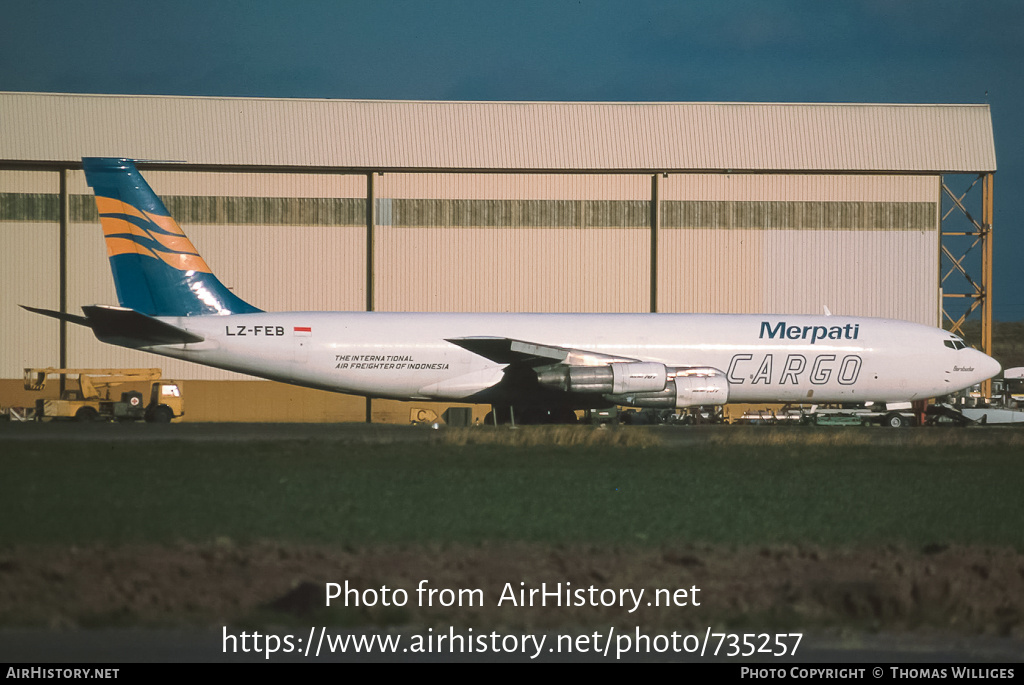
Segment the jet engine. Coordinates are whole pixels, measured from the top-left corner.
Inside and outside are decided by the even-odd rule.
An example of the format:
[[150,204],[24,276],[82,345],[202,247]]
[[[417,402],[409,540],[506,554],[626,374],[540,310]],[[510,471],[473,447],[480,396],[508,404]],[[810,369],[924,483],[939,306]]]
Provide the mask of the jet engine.
[[654,362],[620,362],[599,366],[558,365],[538,370],[537,377],[540,384],[568,392],[583,393],[599,393],[608,401],[624,406],[662,408],[680,408],[693,406],[726,404],[729,396],[728,382],[724,373],[712,367],[670,367]]
[[540,384],[570,392],[610,393],[615,394],[638,392],[655,392],[665,389],[668,378],[668,368],[663,364],[651,362],[621,362],[598,366],[558,365],[537,371]]

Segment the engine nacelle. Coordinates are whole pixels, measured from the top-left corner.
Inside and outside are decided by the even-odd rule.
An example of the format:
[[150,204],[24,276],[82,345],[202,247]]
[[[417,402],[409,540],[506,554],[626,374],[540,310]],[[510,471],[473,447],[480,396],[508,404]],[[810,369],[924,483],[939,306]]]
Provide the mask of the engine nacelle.
[[658,392],[666,388],[668,380],[668,368],[663,364],[651,362],[639,362],[635,363],[616,363],[610,365],[613,376],[613,383],[611,392],[615,394],[635,392]]
[[707,405],[723,405],[728,402],[729,394],[729,385],[725,374],[716,370],[714,375],[677,375],[674,381],[676,393],[676,408]]
[[661,392],[667,387],[669,370],[662,364],[654,362],[620,362],[599,366],[557,366],[542,370],[537,373],[538,381],[543,385],[571,392],[608,394]]
[[668,381],[665,388],[658,392],[631,392],[606,394],[604,398],[619,405],[648,408],[665,408],[674,409],[695,406],[726,404],[729,396],[729,385],[724,373],[711,367],[681,367],[667,369],[674,378]]

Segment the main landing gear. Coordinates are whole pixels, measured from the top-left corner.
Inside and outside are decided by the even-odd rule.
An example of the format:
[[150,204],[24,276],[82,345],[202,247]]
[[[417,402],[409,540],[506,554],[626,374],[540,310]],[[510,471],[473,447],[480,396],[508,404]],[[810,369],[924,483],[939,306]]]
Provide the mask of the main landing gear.
[[503,405],[492,405],[492,411],[485,416],[485,425],[513,425],[572,424],[577,423],[577,416],[573,410],[566,408],[544,408]]

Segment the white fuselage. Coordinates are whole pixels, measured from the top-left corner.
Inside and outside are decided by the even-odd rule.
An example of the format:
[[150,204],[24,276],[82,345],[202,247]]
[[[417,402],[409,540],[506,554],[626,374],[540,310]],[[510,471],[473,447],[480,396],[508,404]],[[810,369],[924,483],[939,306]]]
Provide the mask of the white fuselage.
[[164,321],[205,337],[204,343],[145,347],[159,354],[278,381],[332,391],[405,400],[462,400],[499,383],[505,366],[447,341],[456,338],[485,337],[505,338],[681,367],[706,366],[722,370],[729,381],[729,402],[889,402],[918,400],[945,395],[978,383],[998,373],[999,364],[972,348],[954,349],[943,343],[952,336],[944,330],[903,321],[832,316],[669,314],[487,314],[287,312],[218,316],[160,317]]

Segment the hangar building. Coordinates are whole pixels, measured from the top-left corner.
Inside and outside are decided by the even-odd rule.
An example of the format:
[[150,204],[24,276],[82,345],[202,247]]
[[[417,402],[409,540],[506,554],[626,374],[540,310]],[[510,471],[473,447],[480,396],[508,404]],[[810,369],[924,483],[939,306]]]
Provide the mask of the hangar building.
[[983,180],[985,209],[973,220],[980,234],[991,230],[991,177],[997,167],[988,105],[940,105],[362,101],[13,93],[0,93],[0,405],[32,403],[21,390],[23,367],[162,367],[165,376],[186,380],[189,420],[409,421],[410,405],[299,389],[102,344],[87,330],[25,312],[19,304],[77,313],[82,304],[117,303],[96,210],[79,164],[82,156],[117,156],[145,160],[140,169],[224,283],[258,307],[269,310],[820,313],[889,317],[942,325],[943,176],[970,173]]

